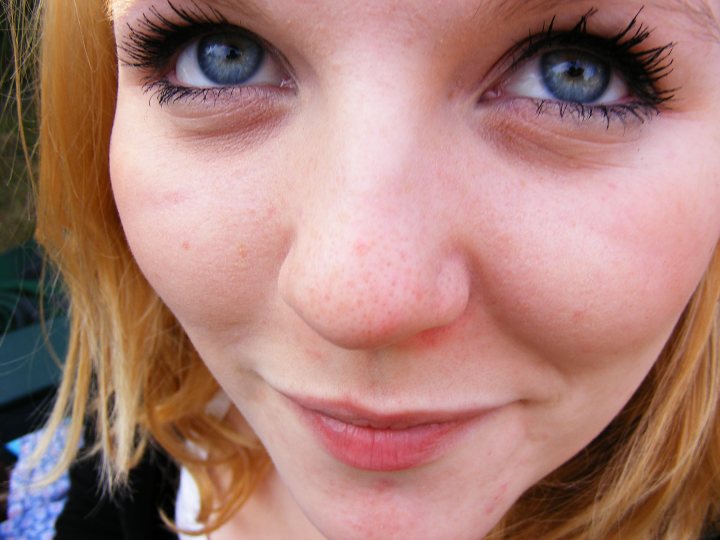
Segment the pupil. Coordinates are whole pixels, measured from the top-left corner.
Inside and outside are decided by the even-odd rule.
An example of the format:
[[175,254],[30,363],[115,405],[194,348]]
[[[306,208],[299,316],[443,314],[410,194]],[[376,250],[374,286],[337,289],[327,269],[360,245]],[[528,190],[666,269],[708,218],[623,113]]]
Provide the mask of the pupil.
[[248,37],[232,33],[223,33],[209,36],[202,38],[198,45],[198,62],[201,70],[205,76],[215,84],[231,86],[247,82],[261,67],[264,56],[264,52],[260,44]]
[[575,65],[573,65],[569,67],[568,71],[568,75],[573,78],[578,78],[582,77],[584,73],[584,69],[582,67]]
[[545,54],[541,59],[542,80],[549,93],[557,100],[578,103],[591,103],[597,101],[608,89],[611,79],[611,69],[607,63],[592,55],[581,51],[571,51],[556,51]]

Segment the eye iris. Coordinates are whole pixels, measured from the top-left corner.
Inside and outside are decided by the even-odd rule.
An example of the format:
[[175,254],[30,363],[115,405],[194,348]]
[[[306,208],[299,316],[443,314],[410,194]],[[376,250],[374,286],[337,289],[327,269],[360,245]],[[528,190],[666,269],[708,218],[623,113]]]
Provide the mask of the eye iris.
[[264,58],[264,50],[256,41],[241,35],[226,33],[204,37],[198,44],[198,63],[205,76],[216,84],[223,85],[234,85],[244,83],[258,71]]
[[543,81],[548,91],[558,100],[580,103],[591,103],[597,101],[605,92],[609,86],[611,78],[611,68],[604,62],[589,54],[577,51],[556,51],[544,55],[541,60],[541,68]]

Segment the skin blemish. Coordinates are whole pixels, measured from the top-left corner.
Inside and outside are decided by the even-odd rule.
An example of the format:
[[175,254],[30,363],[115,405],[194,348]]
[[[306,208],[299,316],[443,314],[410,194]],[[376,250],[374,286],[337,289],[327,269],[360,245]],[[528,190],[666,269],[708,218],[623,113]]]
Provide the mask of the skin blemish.
[[421,351],[427,349],[436,349],[444,346],[456,339],[457,335],[462,333],[472,326],[472,316],[467,313],[455,320],[449,325],[435,327],[424,330],[406,341],[404,345],[411,350]]
[[323,354],[316,348],[305,347],[305,352],[307,356],[307,357],[318,361],[323,359]]
[[388,492],[392,492],[397,486],[397,482],[394,481],[388,478],[384,478],[377,481],[374,485],[374,491],[378,494],[380,494]]
[[443,337],[447,334],[448,330],[445,326],[444,328],[435,328],[427,330],[421,333],[417,337],[418,341],[422,346],[430,348],[435,347],[439,344]]
[[503,483],[485,507],[484,510],[487,515],[491,515],[495,513],[498,508],[501,504],[507,491],[508,485],[507,483]]
[[186,240],[182,242],[182,249],[185,251],[189,251],[191,247],[190,242]]
[[170,205],[177,205],[183,202],[187,198],[179,192],[173,191],[175,192],[170,192],[166,194],[163,198],[163,202]]
[[366,242],[362,241],[356,241],[354,248],[354,253],[359,257],[363,257],[369,252],[370,248],[370,244]]

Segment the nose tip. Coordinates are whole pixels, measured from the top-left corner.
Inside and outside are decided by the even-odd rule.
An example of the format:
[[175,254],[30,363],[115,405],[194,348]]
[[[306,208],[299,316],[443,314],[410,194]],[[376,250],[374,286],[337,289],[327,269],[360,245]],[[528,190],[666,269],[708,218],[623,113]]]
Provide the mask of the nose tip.
[[[456,211],[461,203],[459,192],[447,187],[462,178],[463,162],[447,159],[447,134],[452,132],[445,123],[444,108],[417,109],[415,101],[407,101],[407,92],[415,91],[414,74],[399,84],[363,70],[362,85],[342,86],[343,101],[322,106],[323,122],[313,122],[318,131],[309,131],[305,136],[323,151],[322,157],[298,169],[306,181],[292,185],[297,210],[288,216],[289,248],[280,267],[277,290],[284,301],[307,326],[324,339],[346,349],[379,349],[428,330],[449,325],[464,313],[470,297],[470,259]],[[397,62],[398,70],[406,67],[403,61]],[[428,101],[435,95],[428,91]]]
[[279,286],[282,298],[310,328],[326,340],[346,349],[376,349],[396,343],[427,330],[449,325],[465,311],[469,296],[469,282],[465,264],[459,256],[429,257],[426,251],[410,252],[380,244],[372,246],[361,242],[354,242],[349,249],[333,250],[321,253],[299,246],[290,252],[280,272]]

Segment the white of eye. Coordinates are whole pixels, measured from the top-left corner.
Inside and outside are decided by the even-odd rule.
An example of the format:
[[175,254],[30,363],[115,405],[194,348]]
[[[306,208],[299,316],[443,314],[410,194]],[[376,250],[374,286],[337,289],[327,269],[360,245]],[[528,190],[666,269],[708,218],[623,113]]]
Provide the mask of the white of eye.
[[[202,71],[198,58],[198,48],[202,38],[195,39],[181,51],[176,62],[175,75],[178,83],[189,88],[215,88],[229,86],[216,83],[208,78]],[[265,85],[282,86],[287,77],[272,55],[266,51],[259,69],[247,80],[236,86],[256,86]]]
[[[557,101],[559,100],[551,93],[544,80],[541,65],[541,56],[538,55],[525,63],[513,73],[503,86],[504,91],[516,97],[523,97],[540,100]],[[608,105],[616,103],[626,98],[629,92],[627,85],[622,78],[617,74],[616,70],[612,70],[609,85],[600,98],[585,105]]]

